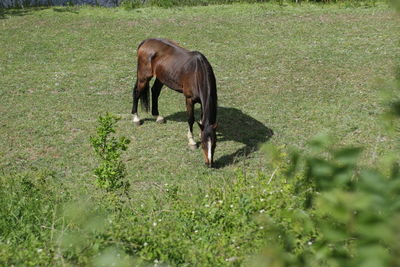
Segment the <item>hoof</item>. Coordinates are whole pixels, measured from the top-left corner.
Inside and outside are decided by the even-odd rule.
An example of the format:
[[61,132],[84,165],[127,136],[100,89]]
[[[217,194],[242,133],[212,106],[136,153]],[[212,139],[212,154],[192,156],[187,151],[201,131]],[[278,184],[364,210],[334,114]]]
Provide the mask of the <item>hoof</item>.
[[208,168],[213,168],[213,165],[209,163],[205,163],[205,166]]
[[193,151],[195,151],[197,149],[197,145],[195,144],[188,144],[189,148]]
[[161,124],[166,123],[166,121],[164,117],[159,116],[158,118],[157,116],[156,122]]

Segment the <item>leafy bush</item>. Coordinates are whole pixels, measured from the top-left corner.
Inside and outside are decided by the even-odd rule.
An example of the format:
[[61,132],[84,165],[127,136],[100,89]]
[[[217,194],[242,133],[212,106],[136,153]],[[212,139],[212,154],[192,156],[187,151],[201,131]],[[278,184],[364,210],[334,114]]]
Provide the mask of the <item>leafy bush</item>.
[[120,159],[121,153],[127,149],[127,145],[131,142],[126,137],[120,137],[119,139],[111,135],[116,132],[114,128],[119,118],[107,113],[104,117],[100,116],[98,120],[99,124],[96,136],[91,136],[90,141],[97,155],[101,161],[100,165],[94,170],[97,186],[105,189],[108,191],[112,191],[121,188],[127,188],[130,184],[124,180],[126,173],[126,169],[124,164]]

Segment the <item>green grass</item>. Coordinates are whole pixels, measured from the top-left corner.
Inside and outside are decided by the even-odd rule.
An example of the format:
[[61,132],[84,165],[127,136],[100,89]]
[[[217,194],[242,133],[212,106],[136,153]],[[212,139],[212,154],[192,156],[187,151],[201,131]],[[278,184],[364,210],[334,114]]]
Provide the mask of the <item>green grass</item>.
[[[304,148],[309,138],[322,131],[329,131],[341,145],[363,145],[362,164],[369,165],[376,163],[379,157],[395,147],[398,137],[385,134],[380,122],[383,106],[380,95],[386,83],[395,79],[394,69],[399,52],[398,43],[399,21],[394,12],[384,5],[368,8],[349,8],[327,5],[281,6],[269,4],[237,4],[229,5],[165,9],[149,8],[132,10],[80,7],[4,12],[0,18],[0,114],[0,170],[5,175],[41,171],[49,172],[76,197],[82,192],[93,192],[93,170],[97,163],[88,138],[95,133],[97,117],[109,111],[120,116],[117,132],[132,140],[123,156],[131,186],[130,193],[136,205],[150,202],[153,195],[163,196],[165,191],[159,189],[165,184],[178,184],[188,193],[215,187],[222,188],[231,182],[238,169],[248,175],[260,172],[272,173],[266,166],[264,154],[258,150],[258,143],[270,142],[279,146]],[[213,66],[217,79],[219,102],[219,139],[215,157],[218,169],[206,169],[200,150],[192,152],[187,146],[187,127],[183,96],[165,88],[160,97],[160,113],[168,119],[166,124],[156,124],[149,114],[140,113],[142,117],[149,119],[140,127],[135,127],[131,121],[131,91],[136,69],[136,47],[144,38],[159,37],[173,39],[189,49],[203,52]],[[275,134],[269,138],[271,129]]]
[[[93,153],[89,147],[88,136],[93,133],[97,116],[108,111],[121,115],[125,118],[120,124],[120,132],[133,140],[126,157],[131,181],[186,181],[185,176],[200,179],[206,175],[229,177],[234,169],[245,165],[251,170],[261,168],[263,156],[257,152],[244,159],[239,156],[243,147],[254,150],[257,142],[267,142],[267,127],[275,132],[272,143],[303,147],[307,139],[323,130],[328,130],[344,144],[366,144],[365,161],[369,163],[394,144],[391,139],[382,134],[379,123],[379,115],[382,109],[378,97],[380,88],[378,80],[392,80],[395,61],[398,23],[392,12],[385,8],[353,9],[311,6],[303,8],[289,6],[282,8],[272,5],[234,5],[172,9],[141,9],[132,11],[85,8],[76,9],[76,13],[62,13],[49,9],[30,12],[23,16],[9,16],[1,20],[1,95],[2,99],[1,166],[6,169],[47,168],[64,173],[71,181],[89,179],[93,163]],[[200,151],[192,152],[186,148],[186,120],[183,96],[165,89],[160,98],[160,112],[170,120],[164,126],[148,121],[138,129],[130,123],[131,90],[136,68],[135,50],[141,40],[154,36],[174,39],[190,49],[202,51],[213,65],[218,82],[220,112],[219,121],[221,134],[216,153],[216,162],[224,168],[211,171],[203,168]]]

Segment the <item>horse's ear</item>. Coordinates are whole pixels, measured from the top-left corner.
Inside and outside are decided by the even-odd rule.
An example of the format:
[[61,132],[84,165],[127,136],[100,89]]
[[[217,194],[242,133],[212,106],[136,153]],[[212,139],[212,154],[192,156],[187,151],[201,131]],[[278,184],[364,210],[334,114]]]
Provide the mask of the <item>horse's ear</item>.
[[199,122],[197,122],[198,125],[202,132],[204,129],[203,125]]
[[214,130],[218,128],[218,123],[217,122],[213,124],[212,127]]

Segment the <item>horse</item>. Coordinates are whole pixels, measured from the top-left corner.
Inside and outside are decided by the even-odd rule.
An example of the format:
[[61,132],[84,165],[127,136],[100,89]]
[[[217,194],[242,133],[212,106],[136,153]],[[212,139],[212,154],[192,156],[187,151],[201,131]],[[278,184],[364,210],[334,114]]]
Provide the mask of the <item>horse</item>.
[[194,112],[194,104],[201,104],[201,122],[197,122],[200,130],[201,145],[206,165],[212,168],[214,153],[216,147],[217,109],[217,94],[216,79],[212,67],[206,57],[201,53],[197,51],[190,51],[171,40],[154,38],[144,40],[140,43],[137,49],[137,78],[133,88],[133,105],[132,109],[133,121],[136,125],[141,125],[142,122],[138,114],[138,106],[139,98],[143,108],[149,113],[149,83],[152,78],[155,77],[153,85],[151,89],[151,97],[152,101],[151,112],[158,123],[165,123],[164,117],[160,116],[158,109],[158,100],[161,90],[164,85],[180,93],[185,97],[186,107],[188,118],[188,145],[193,149],[198,148],[193,136],[193,125],[195,121]]

